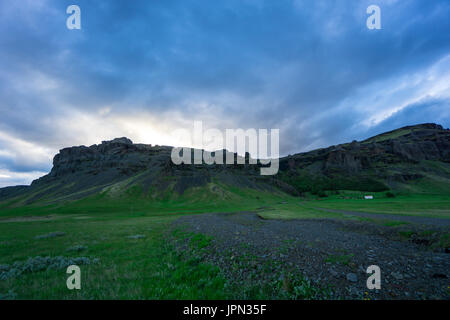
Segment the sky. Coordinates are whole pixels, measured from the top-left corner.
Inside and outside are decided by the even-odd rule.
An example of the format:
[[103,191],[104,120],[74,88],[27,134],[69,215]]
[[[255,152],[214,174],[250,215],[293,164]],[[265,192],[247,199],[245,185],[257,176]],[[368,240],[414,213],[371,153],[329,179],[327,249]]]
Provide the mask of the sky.
[[[64,147],[97,144],[104,140],[125,136],[137,143],[177,145],[172,134],[178,128],[191,129],[194,121],[202,121],[205,128],[231,129],[250,128],[280,129],[280,155],[286,155],[365,138],[406,125],[428,122],[439,123],[448,129],[450,122],[450,0],[397,0],[342,1],[320,0],[95,0],[24,0],[20,1],[0,1],[0,187],[28,183],[51,170],[53,156]],[[68,29],[66,8],[74,3],[81,9],[81,29]],[[366,8],[372,4],[380,7],[381,29],[368,29]]]

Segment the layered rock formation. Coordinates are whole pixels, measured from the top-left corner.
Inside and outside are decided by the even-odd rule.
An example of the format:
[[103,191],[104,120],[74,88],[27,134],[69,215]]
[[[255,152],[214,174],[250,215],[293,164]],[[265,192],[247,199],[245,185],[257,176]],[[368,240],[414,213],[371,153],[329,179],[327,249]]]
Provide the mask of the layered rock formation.
[[170,155],[171,147],[161,147],[142,144],[135,144],[129,139],[124,137],[108,141],[104,141],[98,145],[93,145],[89,147],[84,146],[65,148],[61,150],[53,159],[53,167],[47,178],[54,178],[73,173],[82,173],[97,174],[105,170],[113,169],[124,174],[130,174],[147,169],[155,164],[155,156],[164,162]]
[[[450,168],[450,130],[444,129],[440,125],[432,124],[423,124],[402,128],[381,134],[360,142],[354,141],[350,143],[334,146],[305,153],[297,154],[280,160],[281,179],[297,187],[298,192],[311,191],[315,188],[328,190],[346,189],[376,191],[401,187],[400,184],[430,176],[449,178],[448,170],[442,169],[445,167]],[[423,161],[440,162],[442,166],[434,166]]]
[[[283,170],[294,170],[297,168],[306,168],[315,163],[316,171],[326,174],[331,174],[336,172],[345,173],[350,175],[358,173],[368,169],[375,168],[380,164],[392,164],[404,162],[418,163],[423,160],[429,160],[446,162],[450,162],[450,130],[441,128],[442,126],[434,124],[422,124],[402,128],[376,136],[361,142],[354,141],[354,142],[317,150],[305,153],[301,153],[281,160]],[[320,162],[320,166],[316,165]]]
[[435,124],[423,124],[402,128],[373,137],[364,141],[348,143],[281,158],[279,175],[265,177],[259,176],[259,168],[254,165],[174,165],[171,160],[171,147],[136,144],[125,137],[103,142],[97,145],[72,147],[63,149],[54,157],[51,173],[33,181],[30,187],[23,186],[0,189],[0,201],[11,198],[25,196],[27,203],[67,199],[76,199],[107,190],[124,190],[138,185],[144,192],[176,192],[181,194],[191,187],[204,186],[213,181],[226,185],[260,189],[275,189],[295,195],[308,191],[345,189],[378,191],[398,187],[400,183],[406,183],[426,177],[436,176],[442,179],[450,179],[450,131]]

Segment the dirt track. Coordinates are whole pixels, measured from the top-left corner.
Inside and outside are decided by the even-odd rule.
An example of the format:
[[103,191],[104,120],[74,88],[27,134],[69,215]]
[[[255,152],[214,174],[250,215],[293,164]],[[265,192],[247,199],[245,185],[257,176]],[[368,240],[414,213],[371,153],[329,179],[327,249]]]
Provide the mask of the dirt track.
[[[249,252],[255,257],[254,266],[262,265],[268,260],[277,260],[283,265],[297,270],[319,285],[332,285],[334,293],[333,298],[356,299],[366,298],[377,299],[449,299],[450,255],[444,251],[434,252],[427,247],[406,241],[397,241],[392,238],[399,233],[392,228],[368,223],[342,220],[263,220],[255,213],[209,214],[181,217],[175,224],[182,225],[193,231],[212,236],[214,240],[208,250],[207,260],[220,266],[226,274],[228,269],[226,255],[233,255],[236,259]],[[366,286],[367,277],[366,268],[371,265],[378,265],[381,269],[381,290],[375,291],[368,290]],[[229,278],[244,277],[247,270],[242,270],[243,275],[228,274]],[[444,228],[441,232],[449,230]]]
[[450,227],[450,219],[431,217],[414,216],[394,214],[386,214],[362,212],[358,211],[339,210],[335,209],[317,208],[318,209],[325,211],[337,213],[342,213],[346,215],[358,216],[363,217],[379,219],[386,219],[411,223],[429,225],[440,227]]

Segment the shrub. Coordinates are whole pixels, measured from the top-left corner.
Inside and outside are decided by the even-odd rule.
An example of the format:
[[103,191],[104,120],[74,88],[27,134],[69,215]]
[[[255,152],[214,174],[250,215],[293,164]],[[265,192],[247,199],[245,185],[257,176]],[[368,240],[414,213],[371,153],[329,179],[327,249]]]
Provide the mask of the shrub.
[[65,251],[72,252],[79,252],[83,251],[87,249],[87,247],[82,245],[76,245],[71,247],[70,247]]
[[317,193],[318,196],[321,197],[327,197],[328,196],[323,190],[319,190]]
[[389,198],[394,198],[395,196],[395,194],[389,191],[387,192],[386,193],[386,197]]
[[35,239],[47,239],[52,238],[65,236],[67,234],[64,232],[52,232],[50,233],[36,236]]
[[7,293],[3,294],[0,293],[0,300],[12,300],[16,299],[17,295],[13,290],[9,290]]
[[55,257],[46,257],[36,256],[35,258],[31,257],[27,260],[22,262],[17,261],[10,265],[0,265],[0,280],[6,280],[10,278],[14,278],[18,277],[24,273],[31,273],[43,271],[48,270],[53,270],[64,269],[71,265],[86,265],[95,264],[99,262],[99,258],[91,259],[87,257],[83,257],[71,258],[59,256]]

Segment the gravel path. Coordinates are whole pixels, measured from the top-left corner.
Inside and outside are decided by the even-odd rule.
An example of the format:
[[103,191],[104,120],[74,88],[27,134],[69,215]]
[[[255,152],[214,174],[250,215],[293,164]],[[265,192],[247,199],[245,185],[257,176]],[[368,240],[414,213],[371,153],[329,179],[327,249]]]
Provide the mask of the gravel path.
[[342,213],[348,215],[379,219],[386,219],[411,223],[422,224],[435,226],[442,227],[440,226],[450,227],[450,219],[431,217],[412,216],[404,215],[393,214],[377,213],[373,213],[354,211],[342,210],[322,208],[316,208],[320,210],[337,213]]
[[[181,225],[189,230],[214,237],[209,249],[208,260],[220,266],[222,270],[227,270],[227,261],[224,257],[231,254],[238,260],[242,253],[250,251],[254,257],[256,267],[269,259],[275,259],[285,266],[293,268],[302,273],[314,282],[321,285],[332,285],[334,293],[333,298],[356,299],[368,298],[373,299],[449,299],[450,254],[443,252],[432,252],[426,247],[405,241],[395,241],[390,238],[393,228],[386,227],[365,222],[327,219],[317,220],[264,220],[255,213],[243,212],[239,213],[206,214],[182,217],[175,222],[177,226]],[[368,276],[366,270],[369,265],[378,265],[381,269],[381,290],[367,290],[366,283]],[[237,276],[230,273],[230,277]]]

